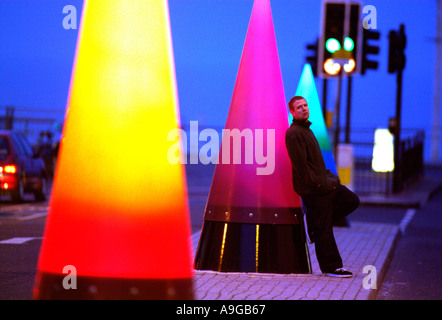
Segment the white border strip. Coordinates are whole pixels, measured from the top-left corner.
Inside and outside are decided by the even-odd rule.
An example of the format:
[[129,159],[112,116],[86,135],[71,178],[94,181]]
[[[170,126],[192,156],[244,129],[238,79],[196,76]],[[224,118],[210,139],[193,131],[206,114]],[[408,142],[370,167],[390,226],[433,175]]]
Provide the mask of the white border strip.
[[399,228],[402,234],[405,234],[406,229],[408,225],[413,218],[416,212],[416,209],[408,209],[406,212],[405,216],[402,219],[399,225]]

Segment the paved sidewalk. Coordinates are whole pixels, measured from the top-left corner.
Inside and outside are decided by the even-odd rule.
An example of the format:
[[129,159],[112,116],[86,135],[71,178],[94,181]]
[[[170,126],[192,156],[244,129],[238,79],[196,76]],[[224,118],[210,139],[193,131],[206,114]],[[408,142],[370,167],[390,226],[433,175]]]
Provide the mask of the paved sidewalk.
[[[194,276],[194,285],[195,299],[204,300],[319,300],[360,300],[375,299],[377,291],[387,270],[395,244],[400,235],[398,226],[388,224],[352,222],[350,227],[335,227],[335,236],[345,267],[355,275],[351,278],[334,278],[323,276],[319,269],[314,250],[314,245],[308,245],[312,264],[312,274],[276,274],[254,273],[232,273],[196,270]],[[192,236],[193,247],[196,251],[199,238],[199,232]],[[371,282],[367,280],[375,275],[376,271],[377,281],[375,288],[371,288]],[[364,266],[375,266],[375,271],[372,267],[364,273]]]

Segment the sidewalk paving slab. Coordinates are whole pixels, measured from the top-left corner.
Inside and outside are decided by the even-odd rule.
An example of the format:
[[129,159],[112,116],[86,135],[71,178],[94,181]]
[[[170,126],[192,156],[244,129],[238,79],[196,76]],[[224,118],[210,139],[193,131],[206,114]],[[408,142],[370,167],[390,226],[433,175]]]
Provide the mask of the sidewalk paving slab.
[[[194,287],[195,299],[202,300],[362,300],[375,299],[377,292],[381,285],[393,252],[395,244],[400,235],[399,226],[388,224],[352,222],[350,227],[335,227],[335,238],[346,268],[354,273],[353,278],[333,278],[322,275],[315,255],[314,244],[308,244],[312,266],[312,274],[281,274],[224,272],[195,270],[194,277]],[[374,288],[364,288],[364,277],[370,278],[374,275],[372,267],[364,271],[365,266],[374,266],[376,273],[377,280]],[[196,251],[199,237],[199,232],[192,236],[193,247]],[[365,286],[368,287],[371,282],[367,282]]]

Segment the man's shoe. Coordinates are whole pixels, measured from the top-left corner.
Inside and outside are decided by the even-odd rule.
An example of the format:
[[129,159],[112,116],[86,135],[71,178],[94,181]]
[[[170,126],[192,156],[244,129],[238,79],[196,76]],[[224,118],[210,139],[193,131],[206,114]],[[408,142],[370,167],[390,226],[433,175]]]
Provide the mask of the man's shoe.
[[345,268],[339,268],[332,272],[329,272],[325,273],[325,276],[333,277],[337,277],[342,278],[351,277],[353,276],[352,272],[349,271],[344,269]]

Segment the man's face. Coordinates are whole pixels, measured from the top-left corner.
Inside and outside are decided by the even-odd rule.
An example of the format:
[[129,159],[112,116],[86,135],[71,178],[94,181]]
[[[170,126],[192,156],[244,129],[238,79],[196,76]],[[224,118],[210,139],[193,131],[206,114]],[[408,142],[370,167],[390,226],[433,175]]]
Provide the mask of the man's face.
[[307,103],[306,100],[302,99],[303,100],[298,100],[293,102],[293,111],[290,111],[294,119],[307,121],[306,120],[309,118],[309,108]]

